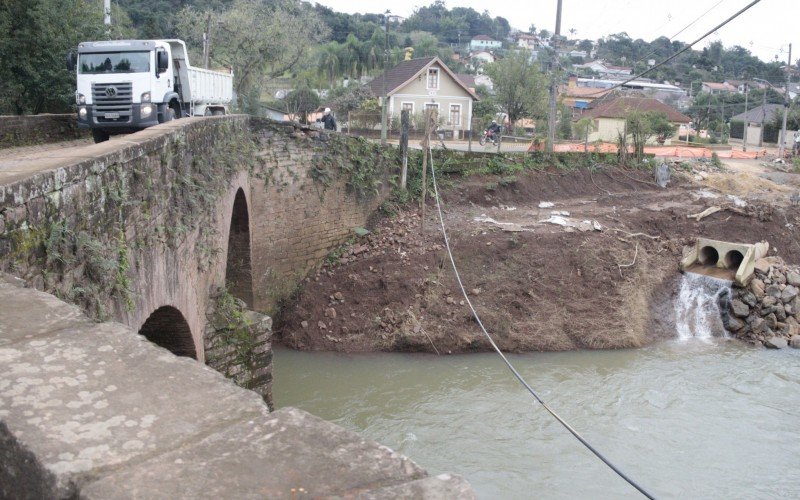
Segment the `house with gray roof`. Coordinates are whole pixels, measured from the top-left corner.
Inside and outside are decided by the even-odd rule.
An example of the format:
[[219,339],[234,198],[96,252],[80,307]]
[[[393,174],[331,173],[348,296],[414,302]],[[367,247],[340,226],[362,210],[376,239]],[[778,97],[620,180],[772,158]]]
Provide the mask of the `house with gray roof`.
[[774,120],[776,116],[782,113],[784,106],[781,104],[767,104],[753,107],[746,112],[741,113],[730,118],[730,122],[749,122],[753,123],[770,122]]
[[[440,118],[440,130],[451,130],[454,137],[461,137],[465,131],[469,131],[472,117],[472,103],[480,99],[469,86],[446,66],[437,56],[405,60],[387,71],[385,77],[389,117],[399,117],[402,110],[407,109],[412,114],[421,114],[430,109],[436,109]],[[368,84],[373,93],[378,96],[383,96],[384,88],[384,76],[380,75]]]
[[[782,117],[784,107],[783,104],[767,104],[765,105],[758,105],[747,111],[734,116],[730,118],[731,127],[730,138],[732,142],[736,142],[741,141],[745,147],[749,145],[756,145],[761,146],[765,143],[774,144],[780,140],[780,132],[773,122]],[[791,137],[794,131],[786,136]]]

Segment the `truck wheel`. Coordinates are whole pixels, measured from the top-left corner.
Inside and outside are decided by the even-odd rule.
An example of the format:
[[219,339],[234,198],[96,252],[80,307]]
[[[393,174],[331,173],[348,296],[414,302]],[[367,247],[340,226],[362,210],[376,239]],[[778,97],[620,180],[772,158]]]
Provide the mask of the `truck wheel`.
[[109,135],[106,131],[98,129],[92,129],[92,134],[94,142],[97,143],[103,142],[108,140],[110,136]]
[[222,109],[215,109],[212,111],[212,115],[215,116],[220,116],[225,115],[225,111]]

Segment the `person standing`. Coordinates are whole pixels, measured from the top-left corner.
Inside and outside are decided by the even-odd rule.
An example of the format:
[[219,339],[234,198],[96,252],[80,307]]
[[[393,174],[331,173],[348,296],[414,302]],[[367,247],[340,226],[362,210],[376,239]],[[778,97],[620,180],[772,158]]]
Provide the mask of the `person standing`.
[[337,126],[335,118],[331,112],[331,108],[325,108],[324,110],[323,117],[319,121],[323,122],[324,129],[336,131],[337,130]]

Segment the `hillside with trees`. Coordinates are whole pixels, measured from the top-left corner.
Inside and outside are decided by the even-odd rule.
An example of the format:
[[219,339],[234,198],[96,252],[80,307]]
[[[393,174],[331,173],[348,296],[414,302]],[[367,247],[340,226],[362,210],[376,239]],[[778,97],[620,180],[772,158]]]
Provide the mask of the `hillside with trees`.
[[[537,116],[542,112],[540,99],[552,55],[547,49],[540,50],[538,60],[528,62],[526,67],[513,67],[517,50],[511,37],[515,32],[507,19],[464,7],[448,8],[443,0],[419,7],[406,20],[378,13],[348,14],[299,0],[131,0],[113,3],[111,30],[102,25],[101,2],[34,0],[0,4],[0,52],[20,56],[3,60],[0,76],[5,84],[0,94],[0,113],[65,112],[72,108],[73,77],[64,67],[64,54],[82,40],[113,38],[181,38],[187,41],[194,64],[202,62],[203,33],[208,30],[211,68],[233,68],[240,109],[255,113],[259,104],[274,99],[276,81],[287,91],[304,88],[315,89],[349,103],[366,99],[364,92],[351,97],[344,89],[345,82],[365,81],[402,60],[406,48],[413,48],[414,57],[437,56],[456,72],[484,71],[500,84],[495,94],[482,88],[476,89],[486,100],[476,109],[487,117],[498,111],[509,112],[509,103],[502,103],[504,91],[502,82],[514,74],[530,75],[537,83],[521,109],[515,103],[512,115],[523,117]],[[702,81],[761,78],[777,84],[786,77],[780,61],[763,62],[741,47],[727,48],[717,41],[704,48],[690,51],[647,75],[655,81],[679,84],[696,95]],[[649,42],[620,32],[596,40],[568,39],[560,46],[580,50],[612,64],[632,67],[637,73],[646,69],[650,60],[662,61],[686,46],[683,42],[661,36]],[[710,126],[744,110],[736,95],[723,98],[708,96],[705,101],[698,98],[688,112],[699,122],[706,121]],[[502,42],[502,47],[494,50],[498,62],[484,66],[470,64],[468,44],[472,38],[482,34]],[[528,31],[545,41],[551,34],[532,25]],[[568,68],[572,61],[564,60],[561,67]],[[767,95],[771,103],[781,96]],[[764,98],[753,93],[752,102]],[[536,18],[533,24],[547,25]]]

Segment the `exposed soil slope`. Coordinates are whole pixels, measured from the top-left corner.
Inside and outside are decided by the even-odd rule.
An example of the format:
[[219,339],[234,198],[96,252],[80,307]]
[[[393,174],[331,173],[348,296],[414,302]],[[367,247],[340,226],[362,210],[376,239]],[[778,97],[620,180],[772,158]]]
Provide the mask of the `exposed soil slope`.
[[[795,231],[800,224],[797,209],[788,201],[792,189],[769,184],[747,194],[746,207],[739,207],[722,192],[684,176],[666,189],[658,188],[644,172],[603,168],[594,170],[528,172],[512,177],[473,177],[455,180],[444,194],[445,219],[457,263],[468,292],[483,321],[503,350],[514,351],[636,347],[673,334],[670,315],[682,250],[698,236],[741,242],[769,241],[788,262],[800,262],[800,245]],[[276,320],[277,335],[290,347],[309,350],[470,352],[489,349],[462,296],[451,271],[433,204],[428,203],[423,234],[418,208],[375,221],[371,233],[342,248],[316,275],[310,276],[293,304],[288,304]],[[732,207],[698,221],[687,217],[714,205]],[[735,174],[715,174],[714,185],[724,184],[715,175],[732,175],[731,185],[736,186]],[[554,203],[554,207],[539,208],[542,201]],[[561,221],[578,227],[564,227]],[[570,213],[554,216],[553,211]]]

